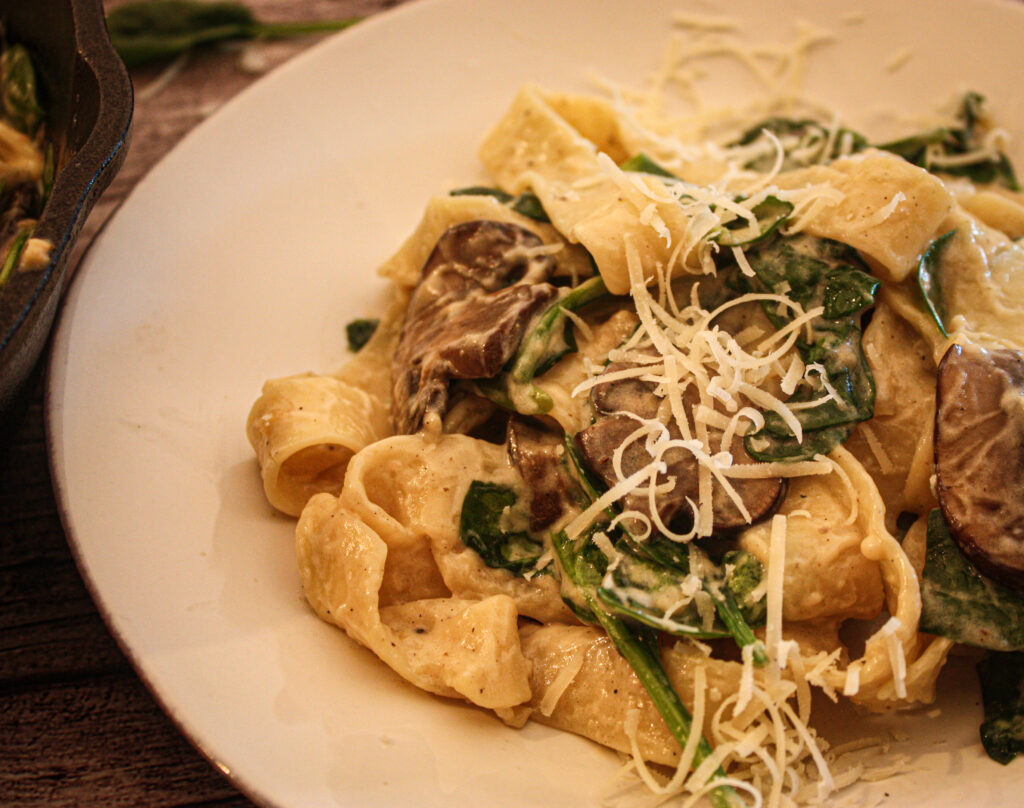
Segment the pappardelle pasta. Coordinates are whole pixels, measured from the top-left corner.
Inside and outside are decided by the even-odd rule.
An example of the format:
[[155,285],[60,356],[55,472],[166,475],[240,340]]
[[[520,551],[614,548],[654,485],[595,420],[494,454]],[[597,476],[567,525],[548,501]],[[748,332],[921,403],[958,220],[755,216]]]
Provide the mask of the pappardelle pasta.
[[381,269],[395,295],[369,342],[337,373],[272,379],[252,408],[247,427],[270,503],[297,518],[296,545],[305,594],[313,609],[422,690],[485,707],[513,727],[533,720],[579,734],[630,756],[637,777],[653,792],[726,804],[795,805],[820,799],[863,774],[812,728],[812,692],[881,712],[930,702],[948,653],[958,641],[1006,652],[1024,647],[1020,637],[993,640],[988,598],[957,591],[943,553],[956,555],[985,586],[1012,601],[1022,579],[1018,519],[1001,511],[1024,453],[1021,345],[1024,287],[1024,199],[978,95],[965,96],[950,125],[882,145],[831,122],[775,117],[758,122],[724,142],[687,142],[641,125],[617,103],[525,86],[481,145],[480,156],[494,186],[464,188],[430,200],[417,229]]

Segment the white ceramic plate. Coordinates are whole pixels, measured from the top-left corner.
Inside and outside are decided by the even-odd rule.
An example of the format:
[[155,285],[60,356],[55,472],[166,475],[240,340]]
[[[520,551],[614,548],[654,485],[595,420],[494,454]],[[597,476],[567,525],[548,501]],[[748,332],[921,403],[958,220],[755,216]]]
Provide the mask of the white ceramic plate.
[[[488,714],[418,692],[305,608],[292,551],[292,523],[266,505],[242,425],[264,379],[309,369],[331,370],[346,358],[343,325],[373,310],[382,290],[372,271],[410,233],[428,196],[457,182],[478,179],[475,146],[524,80],[568,90],[585,89],[591,71],[634,84],[657,65],[678,1],[439,0],[406,6],[357,26],[269,76],[194,132],[143,181],[91,250],[66,303],[53,354],[49,413],[55,481],[82,571],[141,674],[182,729],[243,791],[272,806],[590,806],[616,767],[614,756],[583,740],[534,725],[513,732]],[[788,41],[798,18],[835,31],[836,42],[814,51],[807,74],[809,91],[855,113],[888,105],[924,110],[963,86],[986,92],[1004,120],[1024,123],[1024,7],[1006,0],[927,4],[909,0],[789,0],[786,15],[756,0],[732,0],[719,6],[754,41]],[[1024,761],[1005,768],[987,761],[976,739],[980,710],[969,670],[945,678],[939,717],[920,714],[905,725],[913,736],[894,750],[911,756],[912,772],[876,790],[893,794],[890,806],[1004,804],[997,796],[1024,787]],[[725,94],[752,90],[727,74],[715,78]],[[719,8],[705,0],[687,6],[702,13]]]

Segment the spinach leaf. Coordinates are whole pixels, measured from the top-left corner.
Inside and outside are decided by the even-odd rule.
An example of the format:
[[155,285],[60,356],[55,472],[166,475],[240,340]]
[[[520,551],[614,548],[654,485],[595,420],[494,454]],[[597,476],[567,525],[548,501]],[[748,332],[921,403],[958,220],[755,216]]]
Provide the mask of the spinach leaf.
[[738,647],[753,646],[754,661],[759,667],[767,661],[763,646],[753,633],[751,626],[763,624],[765,616],[764,600],[754,601],[751,594],[764,576],[764,569],[759,560],[745,551],[727,553],[721,566],[714,564],[701,550],[694,550],[701,559],[703,574],[699,584],[715,607],[717,619],[708,627],[694,602],[680,609],[676,606],[684,597],[690,573],[689,549],[656,533],[643,541],[637,541],[624,527],[614,548],[622,556],[611,574],[611,587],[607,581],[598,589],[598,597],[607,608],[674,636],[717,638],[733,637]]
[[455,189],[449,191],[449,196],[489,196],[506,205],[512,202],[516,198],[512,195],[496,187],[474,185]]
[[920,630],[949,638],[959,643],[997,651],[1024,651],[1024,598],[980,574],[961,552],[952,536],[940,509],[934,509],[929,514],[927,526],[927,550],[921,585],[922,608]]
[[[489,567],[506,570],[514,575],[521,576],[535,569],[537,562],[543,551],[543,544],[526,530],[510,531],[503,527],[518,504],[518,496],[512,488],[482,481],[473,481],[463,501],[460,522],[460,536],[466,546],[476,551]],[[528,515],[521,514],[521,522],[528,525]]]
[[[744,558],[744,573],[736,575],[737,557],[725,572],[696,547],[692,551],[700,561],[703,576],[700,580],[701,589],[712,599],[719,621],[707,628],[695,605],[689,605],[680,611],[674,611],[690,576],[691,548],[655,533],[643,540],[637,539],[623,523],[613,532],[614,550],[620,557],[617,566],[612,572],[611,587],[602,583],[598,590],[598,598],[610,610],[671,634],[682,636],[732,637],[739,647],[752,646],[754,664],[761,666],[767,661],[763,645],[756,637],[738,601],[749,599],[748,585],[753,589],[764,575],[763,566],[754,558],[755,566]],[[566,435],[566,455],[584,507],[596,500],[600,493],[572,439]],[[611,507],[605,510],[605,518],[610,521],[616,515]],[[764,619],[754,611],[753,617]]]
[[644,153],[639,153],[621,163],[619,167],[624,171],[649,174],[675,180],[679,179],[678,177],[667,170]]
[[346,326],[346,334],[349,350],[353,352],[358,352],[367,344],[374,334],[379,326],[379,318],[360,318],[349,322]]
[[[712,231],[707,238],[725,247],[746,246],[756,243],[768,237],[788,218],[794,209],[792,203],[770,196],[751,209],[758,227],[752,233],[747,220],[738,218]],[[619,165],[622,170],[649,174],[681,182],[680,178],[668,171],[643,153],[639,153]],[[685,195],[681,199],[693,199]]]
[[[961,102],[957,117],[962,126],[940,127],[890,142],[879,144],[878,148],[889,151],[926,170],[967,177],[978,184],[997,182],[1013,190],[1020,190],[1014,169],[1008,157],[1001,151],[992,152],[984,147],[985,130],[979,124],[983,119],[984,97],[976,92],[967,92]],[[963,156],[973,152],[977,153],[976,158],[968,162],[958,161],[948,164],[944,158]]]
[[756,232],[749,233],[747,220],[736,219],[710,234],[708,238],[724,247],[747,246],[755,244],[769,237],[790,215],[794,208],[792,203],[770,196],[750,210],[756,218]]
[[942,291],[941,264],[942,254],[956,231],[952,230],[935,239],[923,254],[919,262],[917,274],[917,281],[926,307],[932,316],[943,336],[949,338],[945,323],[947,318]]
[[539,198],[534,194],[530,192],[523,192],[514,199],[511,206],[513,210],[522,215],[542,223],[550,223],[550,219],[543,206]]
[[722,560],[725,570],[724,586],[731,594],[747,623],[752,626],[765,624],[767,601],[764,596],[755,597],[755,593],[759,588],[765,576],[764,566],[757,557],[745,550],[737,550],[726,553]]
[[692,591],[687,595],[688,574],[659,564],[631,551],[626,543],[620,541],[615,549],[621,554],[610,574],[605,576],[597,591],[597,596],[602,605],[611,611],[674,636],[702,638],[726,638],[731,633],[720,625],[706,627],[695,601],[690,600],[686,607],[677,610],[676,605],[682,600],[692,598]]
[[[607,568],[607,560],[591,539],[594,528],[572,541],[564,531],[559,531],[552,536],[552,544],[563,573],[563,598],[583,620],[600,625],[632,668],[665,722],[668,729],[681,746],[685,745],[693,729],[692,717],[676,691],[662,663],[657,632],[648,626],[641,625],[605,610],[595,591]],[[744,804],[729,785],[721,785],[710,792],[711,803],[716,808],[737,808]],[[699,766],[712,752],[710,744],[702,736],[698,743],[693,766]],[[711,775],[711,780],[724,778],[725,772],[719,766]]]
[[[775,136],[783,147],[784,156],[781,170],[790,170],[815,164],[826,163],[842,155],[862,151],[868,144],[867,139],[852,129],[840,128],[833,132],[817,121],[810,119],[793,119],[781,117],[770,117],[749,128],[730,146],[749,146],[764,136],[765,130]],[[777,158],[774,147],[769,151],[747,162],[744,167],[752,170],[766,172],[772,169]]]
[[523,192],[516,197],[498,188],[483,186],[468,186],[463,188],[455,189],[449,192],[449,196],[491,196],[503,204],[507,205],[520,214],[539,222],[550,223],[550,219],[538,197],[530,192]]
[[[782,170],[789,170],[815,164],[827,163],[841,156],[861,151],[869,146],[890,152],[927,170],[968,177],[974,182],[983,184],[997,182],[1013,190],[1021,190],[1013,166],[1006,153],[985,149],[984,97],[976,92],[968,92],[963,96],[956,118],[960,125],[939,127],[887,142],[872,145],[863,135],[844,127],[832,131],[816,120],[771,117],[749,128],[729,146],[751,146],[768,131],[781,143],[784,153]],[[745,168],[765,172],[773,168],[777,152],[772,148],[748,161]],[[976,152],[976,158],[967,162],[946,160],[951,157],[960,157]]]
[[998,763],[1007,764],[1024,751],[1024,653],[989,653],[976,665],[981,685],[985,719],[980,728],[981,741],[989,756]]
[[[873,378],[863,353],[860,322],[863,312],[872,305],[880,282],[867,273],[855,250],[837,242],[802,235],[776,239],[748,253],[748,261],[756,276],[751,278],[735,273],[734,280],[740,291],[785,294],[805,309],[822,306],[823,314],[809,321],[810,338],[803,331],[795,344],[805,364],[820,364],[824,373],[803,380],[789,402],[805,404],[817,401],[823,402],[794,411],[804,433],[801,442],[778,414],[766,412],[764,428],[745,437],[746,447],[751,456],[760,461],[811,459],[817,454],[826,454],[849,437],[857,423],[872,417],[875,392]],[[763,307],[775,327],[782,328],[793,319],[793,313],[769,302]]]
[[6,285],[14,273],[29,240],[35,232],[36,223],[52,188],[55,167],[53,146],[50,142],[41,143],[45,113],[40,103],[36,72],[28,50],[20,44],[7,44],[0,26],[0,113],[4,122],[36,142],[43,150],[44,162],[42,175],[39,182],[24,178],[11,177],[0,180],[0,209],[3,213],[0,229],[0,288]]
[[[613,513],[608,509],[604,519],[596,521],[573,541],[563,529],[552,535],[551,542],[561,573],[563,599],[583,621],[600,625],[632,668],[677,741],[684,746],[693,729],[691,717],[671,682],[662,663],[657,631],[607,597],[601,598],[600,590],[609,568],[608,558],[594,540],[594,535],[605,527]],[[595,500],[597,492],[574,448],[572,440],[567,435],[566,444],[570,467],[575,471],[584,506]],[[730,786],[720,786],[709,792],[713,808],[738,808],[744,804]],[[694,760],[695,767],[711,754],[711,747],[704,738],[700,738]],[[632,537],[623,531],[617,544],[619,552],[628,552],[633,548]],[[711,775],[712,780],[724,777],[724,771],[719,767]]]
[[137,0],[111,10],[107,16],[107,24],[113,45],[127,66],[134,67],[152,62],[168,60],[202,46],[232,40],[247,40],[259,37],[282,38],[341,30],[359,21],[359,17],[328,21],[271,23],[261,22],[241,3],[224,0],[205,2],[198,0]]
[[0,288],[7,282],[18,263],[26,245],[34,230],[34,225],[27,225],[19,228],[10,242],[0,264]]

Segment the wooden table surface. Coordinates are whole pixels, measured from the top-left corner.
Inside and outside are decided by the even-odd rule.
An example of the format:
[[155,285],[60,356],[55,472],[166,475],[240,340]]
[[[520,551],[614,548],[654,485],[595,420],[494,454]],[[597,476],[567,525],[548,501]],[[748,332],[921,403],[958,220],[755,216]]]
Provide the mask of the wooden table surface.
[[[101,619],[78,572],[63,531],[51,485],[43,407],[47,358],[44,354],[24,393],[0,422],[0,805],[29,808],[56,807],[153,808],[168,806],[240,807],[252,805],[194,749],[165,715],[134,672]],[[315,37],[298,40],[257,43],[248,50],[218,49],[189,58],[168,83],[155,84],[163,71],[150,69],[133,72],[136,95],[134,140],[123,168],[86,223],[81,243],[83,248],[145,173],[186,133],[261,75],[317,41]],[[398,4],[399,0],[247,0],[247,5],[263,19],[329,19],[371,14]],[[104,0],[108,10],[124,0]]]

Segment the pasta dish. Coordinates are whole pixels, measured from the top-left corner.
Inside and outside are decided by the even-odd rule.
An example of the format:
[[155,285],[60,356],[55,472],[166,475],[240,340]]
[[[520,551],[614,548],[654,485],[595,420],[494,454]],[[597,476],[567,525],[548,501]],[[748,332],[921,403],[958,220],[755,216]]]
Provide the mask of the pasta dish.
[[[339,371],[268,380],[246,426],[270,504],[297,518],[296,547],[305,595],[313,608],[416,687],[491,711],[513,728],[537,720],[623,752],[634,778],[657,797],[717,805],[807,805],[868,774],[857,747],[832,746],[813,729],[812,694],[880,712],[931,703],[940,671],[956,644],[988,649],[985,663],[1005,681],[1020,667],[1019,590],[1024,589],[1023,527],[1013,496],[1024,475],[1024,331],[1024,199],[982,97],[968,92],[944,125],[880,144],[832,119],[769,116],[716,140],[692,139],[641,120],[617,99],[566,94],[524,86],[479,148],[490,182],[431,198],[416,229],[380,270],[394,289],[390,308],[364,330],[369,339]],[[996,759],[1013,758],[1020,704],[998,700],[986,684],[986,746]]]

